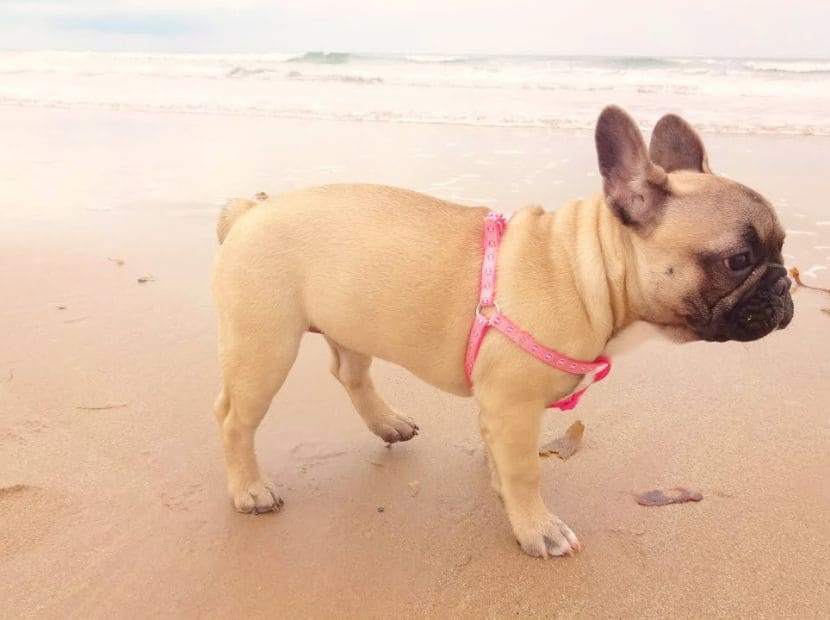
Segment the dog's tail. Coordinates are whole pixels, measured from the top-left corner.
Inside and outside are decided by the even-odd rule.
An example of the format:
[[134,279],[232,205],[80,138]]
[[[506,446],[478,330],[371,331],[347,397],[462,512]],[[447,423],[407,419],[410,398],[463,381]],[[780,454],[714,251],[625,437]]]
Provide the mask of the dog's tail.
[[222,243],[238,218],[261,202],[266,200],[270,197],[264,192],[260,192],[255,195],[254,200],[241,198],[237,198],[229,200],[222,209],[219,216],[217,224],[217,236],[220,244]]

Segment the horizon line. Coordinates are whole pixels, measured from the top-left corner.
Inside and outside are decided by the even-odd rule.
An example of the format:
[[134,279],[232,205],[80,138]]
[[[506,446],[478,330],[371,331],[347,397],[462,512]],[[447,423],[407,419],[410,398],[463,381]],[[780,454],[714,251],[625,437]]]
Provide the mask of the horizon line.
[[436,56],[466,56],[560,58],[594,58],[639,59],[702,60],[778,60],[801,61],[830,61],[830,57],[816,56],[744,56],[694,55],[619,54],[596,54],[540,52],[491,52],[469,51],[373,51],[336,49],[332,50],[318,49],[290,50],[179,50],[172,51],[144,49],[124,50],[98,49],[34,48],[10,48],[0,47],[0,53],[49,52],[120,54],[199,55],[241,55],[294,54],[304,55],[313,53],[373,56],[398,56],[413,55]]

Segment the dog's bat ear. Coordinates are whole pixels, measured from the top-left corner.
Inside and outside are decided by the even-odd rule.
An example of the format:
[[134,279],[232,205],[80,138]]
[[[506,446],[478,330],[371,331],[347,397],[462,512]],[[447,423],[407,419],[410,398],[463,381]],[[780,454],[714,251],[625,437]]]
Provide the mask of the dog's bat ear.
[[677,170],[688,170],[704,173],[711,174],[706,151],[700,136],[686,121],[676,114],[667,114],[661,118],[655,126],[650,141],[649,151],[652,161],[664,168],[668,172],[673,172]]
[[651,161],[639,128],[627,113],[617,106],[609,106],[602,111],[597,122],[595,137],[599,168],[604,181],[604,192],[607,204],[624,224],[645,232],[651,229],[658,219],[665,203],[665,198],[668,193],[666,172]]

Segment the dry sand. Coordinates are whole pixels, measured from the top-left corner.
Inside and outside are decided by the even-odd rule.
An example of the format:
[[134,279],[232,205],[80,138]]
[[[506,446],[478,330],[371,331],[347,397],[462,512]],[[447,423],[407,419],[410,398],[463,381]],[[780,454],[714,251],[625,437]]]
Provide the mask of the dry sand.
[[[0,291],[0,616],[7,617],[557,617],[820,617],[830,609],[830,501],[829,472],[830,317],[820,311],[830,300],[810,290],[796,293],[796,316],[791,328],[754,344],[650,344],[619,360],[610,379],[589,392],[576,412],[547,416],[545,439],[552,439],[578,418],[586,424],[584,447],[569,460],[544,459],[543,493],[551,507],[578,533],[585,549],[576,558],[541,561],[524,556],[514,542],[500,503],[489,487],[473,402],[440,393],[389,364],[376,363],[376,383],[393,404],[416,418],[423,432],[411,442],[388,449],[367,431],[327,369],[329,352],[319,336],[310,335],[258,435],[260,461],[287,503],[279,515],[236,515],[226,494],[219,436],[210,409],[218,384],[209,278],[217,206],[229,195],[286,189],[336,180],[393,183],[507,211],[537,200],[549,208],[599,188],[590,135],[524,130],[385,125],[7,108],[0,113]],[[710,161],[715,168],[753,186],[778,204],[790,235],[787,248],[792,264],[830,266],[827,160],[830,141],[820,138],[709,136]],[[632,493],[678,485],[702,491],[703,502],[655,508],[638,506]],[[810,283],[830,283],[830,271],[816,269]]]

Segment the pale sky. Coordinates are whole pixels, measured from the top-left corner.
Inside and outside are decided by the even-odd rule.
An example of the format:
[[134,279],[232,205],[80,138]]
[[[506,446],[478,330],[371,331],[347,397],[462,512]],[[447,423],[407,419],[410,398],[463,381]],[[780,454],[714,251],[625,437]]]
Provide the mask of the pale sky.
[[0,0],[0,49],[42,49],[132,51],[257,52],[342,51],[346,52],[519,53],[579,55],[808,57],[830,59],[830,0],[700,0],[696,2],[669,0],[570,0],[566,2],[517,0],[306,0],[282,1],[242,0],[238,2],[211,0]]

